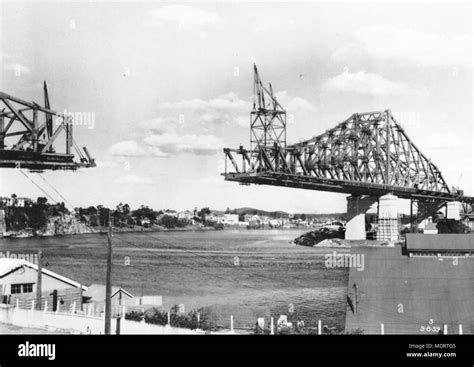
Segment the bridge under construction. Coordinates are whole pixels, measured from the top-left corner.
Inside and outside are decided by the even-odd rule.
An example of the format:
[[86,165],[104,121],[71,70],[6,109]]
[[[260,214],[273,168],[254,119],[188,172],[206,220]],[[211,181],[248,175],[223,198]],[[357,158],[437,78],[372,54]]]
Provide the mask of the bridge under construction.
[[225,148],[225,180],[238,182],[245,185],[251,184],[270,185],[350,194],[353,201],[366,196],[376,200],[382,196],[391,193],[397,197],[411,200],[413,229],[423,219],[431,215],[447,204],[458,208],[466,213],[471,212],[474,197],[466,196],[459,188],[449,188],[439,169],[411,140],[402,126],[398,123],[389,109],[380,111],[353,114],[347,119],[321,134],[310,139],[289,145],[286,141],[286,111],[276,99],[271,83],[268,88],[262,83],[256,66],[254,65],[253,108],[250,114],[250,149],[245,149],[241,146],[236,149]]
[[[366,240],[365,213],[377,201],[379,215],[376,239],[399,241],[398,211],[396,201],[400,198],[411,200],[411,230],[415,232],[419,221],[433,215],[445,205],[447,219],[459,219],[462,211],[466,214],[472,212],[474,197],[466,196],[459,188],[450,188],[438,168],[411,140],[389,110],[354,114],[333,128],[313,138],[291,145],[286,142],[286,112],[276,99],[271,84],[267,89],[263,84],[254,66],[254,98],[250,122],[251,137],[249,149],[224,149],[226,160],[224,178],[244,185],[253,184],[270,185],[351,194],[347,199],[347,220],[345,238],[351,240]],[[351,254],[365,258],[364,272],[350,266],[347,288],[345,331],[359,330],[371,334],[441,334],[474,334],[474,288],[472,284],[474,269],[474,236],[466,234],[407,234],[405,243],[398,242],[399,246],[365,246],[361,243],[352,242]],[[381,205],[389,216],[380,218]]]
[[[44,106],[34,102],[29,102],[2,92],[0,94],[0,168],[22,168],[40,172],[46,170],[75,170],[79,168],[94,167],[96,163],[85,147],[81,150],[76,143],[73,137],[73,128],[74,122],[69,114],[61,114],[51,109],[46,81],[44,83]],[[55,144],[59,145],[60,140],[64,145],[63,149],[56,150]],[[80,160],[75,162],[74,149]]]

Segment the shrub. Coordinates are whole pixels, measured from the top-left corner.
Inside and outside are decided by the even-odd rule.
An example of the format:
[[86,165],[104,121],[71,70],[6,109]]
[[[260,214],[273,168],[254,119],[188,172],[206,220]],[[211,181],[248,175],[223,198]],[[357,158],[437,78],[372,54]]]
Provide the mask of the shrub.
[[144,313],[140,311],[132,311],[125,314],[125,318],[126,320],[137,321],[142,321],[144,316]]
[[153,308],[149,309],[145,312],[144,319],[146,323],[154,324],[164,326],[167,324],[168,320],[167,313],[158,309],[159,308]]
[[223,223],[219,223],[215,222],[217,223],[213,224],[213,228],[216,230],[222,230],[224,229],[224,225]]
[[[170,311],[170,323],[172,327],[186,328],[193,330],[200,328],[200,329],[208,331],[214,331],[218,329],[209,319],[205,313],[201,314],[198,310],[192,310],[186,314],[179,311],[179,305],[174,305]],[[161,310],[155,307],[148,309],[144,312],[138,311],[130,311],[125,316],[125,320],[140,321],[144,320],[147,323],[163,326],[168,325],[168,317],[167,312]],[[198,323],[198,312],[201,315]]]

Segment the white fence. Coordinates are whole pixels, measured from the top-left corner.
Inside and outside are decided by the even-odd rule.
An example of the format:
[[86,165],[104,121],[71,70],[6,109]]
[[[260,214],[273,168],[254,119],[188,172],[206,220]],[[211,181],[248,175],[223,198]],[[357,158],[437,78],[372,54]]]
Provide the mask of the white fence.
[[[28,310],[18,308],[13,306],[0,304],[0,323],[13,325],[21,327],[42,329],[50,331],[63,332],[78,334],[104,334],[104,317],[89,316],[73,313],[42,311],[32,309]],[[120,323],[120,334],[202,334],[202,332],[188,329],[178,328],[172,327],[168,325],[162,326],[122,319]],[[112,319],[112,332],[115,333],[116,320]]]

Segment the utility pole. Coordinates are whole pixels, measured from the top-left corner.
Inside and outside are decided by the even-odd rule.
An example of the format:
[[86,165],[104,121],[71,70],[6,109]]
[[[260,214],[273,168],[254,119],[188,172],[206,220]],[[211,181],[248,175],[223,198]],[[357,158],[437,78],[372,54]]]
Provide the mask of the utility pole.
[[116,335],[120,335],[120,330],[121,318],[126,316],[124,315],[122,315],[123,308],[122,307],[122,290],[120,287],[119,292],[119,309],[116,320]]
[[358,289],[356,284],[354,282],[353,286],[354,290],[354,314],[357,314],[358,296]]
[[105,307],[105,334],[110,336],[111,332],[111,283],[112,261],[112,212],[110,209],[109,214],[108,242],[107,257],[106,284]]
[[42,287],[42,251],[38,249],[38,266],[37,277],[36,298],[36,308],[37,310],[41,310]]

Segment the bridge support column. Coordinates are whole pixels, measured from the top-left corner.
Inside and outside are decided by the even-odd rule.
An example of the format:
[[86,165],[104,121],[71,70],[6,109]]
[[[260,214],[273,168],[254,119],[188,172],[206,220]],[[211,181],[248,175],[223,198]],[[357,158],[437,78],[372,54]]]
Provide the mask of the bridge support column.
[[398,240],[400,235],[399,230],[398,203],[398,197],[391,194],[387,194],[379,198],[378,214],[377,233],[377,240],[384,241],[394,241]]
[[452,201],[454,202],[448,202],[447,204],[447,208],[446,215],[447,219],[451,219],[460,220],[461,203],[457,201]]
[[[416,233],[418,230],[418,225],[425,219],[429,217],[435,218],[434,217],[438,211],[442,210],[442,207],[447,204],[445,201],[431,200],[421,200],[419,201],[415,200],[411,200],[411,231]],[[416,213],[414,212],[416,208]]]
[[345,236],[345,240],[366,240],[366,231],[365,214],[372,204],[378,201],[378,197],[366,196],[356,196],[352,195],[347,198],[347,220]]

